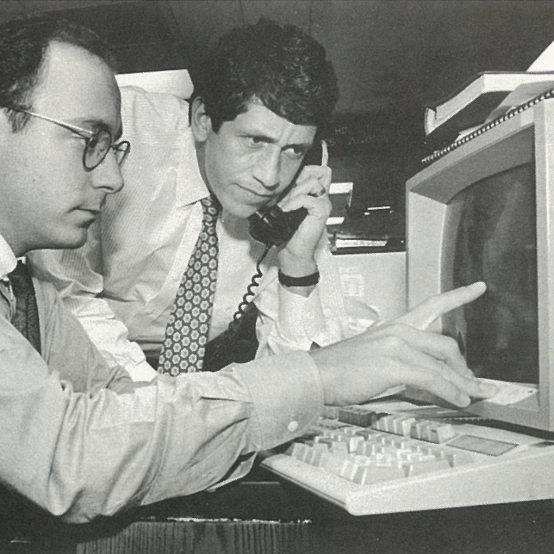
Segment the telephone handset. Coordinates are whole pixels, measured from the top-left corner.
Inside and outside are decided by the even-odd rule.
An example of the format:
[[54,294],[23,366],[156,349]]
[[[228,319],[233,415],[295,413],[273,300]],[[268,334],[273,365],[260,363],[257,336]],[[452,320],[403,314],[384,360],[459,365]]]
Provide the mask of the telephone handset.
[[277,205],[275,205],[257,212],[248,218],[250,236],[255,240],[268,246],[277,246],[290,240],[306,216],[308,211],[304,208],[300,208],[289,212],[285,212]]
[[[268,247],[280,245],[290,240],[306,216],[308,211],[304,208],[300,208],[289,212],[284,212],[278,205],[274,205],[256,212],[248,218],[249,226],[249,232],[252,238]],[[293,182],[305,165],[321,165],[326,166],[328,159],[328,151],[325,141],[321,141],[312,147],[305,157],[301,167]]]

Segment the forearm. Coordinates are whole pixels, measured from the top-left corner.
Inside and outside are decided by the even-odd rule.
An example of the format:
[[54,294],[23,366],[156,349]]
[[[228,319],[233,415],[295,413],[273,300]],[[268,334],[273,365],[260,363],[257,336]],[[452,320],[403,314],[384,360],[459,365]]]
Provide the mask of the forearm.
[[163,376],[129,394],[117,394],[105,389],[92,396],[74,393],[69,384],[61,385],[55,374],[48,375],[46,366],[34,368],[33,374],[19,380],[17,368],[0,382],[0,431],[5,445],[0,452],[0,479],[49,511],[70,521],[87,521],[99,515],[110,515],[125,508],[194,493],[212,486],[223,478],[239,457],[289,440],[305,431],[320,412],[323,398],[318,371],[305,354],[295,354],[285,359],[267,360],[230,368],[217,373],[188,375],[175,379]]

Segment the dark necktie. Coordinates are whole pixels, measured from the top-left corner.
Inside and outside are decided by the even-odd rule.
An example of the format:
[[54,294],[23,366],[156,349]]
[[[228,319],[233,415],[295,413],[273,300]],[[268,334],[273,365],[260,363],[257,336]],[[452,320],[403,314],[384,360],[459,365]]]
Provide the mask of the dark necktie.
[[18,261],[16,269],[8,275],[16,301],[16,308],[15,313],[12,319],[12,323],[16,328],[33,346],[40,354],[41,350],[39,316],[34,287],[32,281],[31,276],[27,267],[22,261]]
[[219,210],[219,206],[214,198],[209,197],[202,200],[204,215],[202,229],[180,284],[166,329],[157,371],[175,376],[181,373],[202,371],[205,348],[213,306],[213,300],[216,287],[218,262],[218,240],[216,232],[216,226]]

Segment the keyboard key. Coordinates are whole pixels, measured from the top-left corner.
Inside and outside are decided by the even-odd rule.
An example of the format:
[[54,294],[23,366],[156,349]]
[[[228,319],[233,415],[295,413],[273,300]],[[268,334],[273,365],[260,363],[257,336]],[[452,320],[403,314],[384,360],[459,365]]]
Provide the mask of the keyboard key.
[[365,467],[359,466],[354,476],[353,481],[362,485],[369,485],[381,482],[405,478],[405,473],[403,469],[397,466],[379,465],[371,465],[373,466]]
[[323,465],[319,467],[321,467],[331,474],[337,475],[342,477],[347,471],[349,462],[349,460],[345,458],[333,455],[327,455],[322,458]]

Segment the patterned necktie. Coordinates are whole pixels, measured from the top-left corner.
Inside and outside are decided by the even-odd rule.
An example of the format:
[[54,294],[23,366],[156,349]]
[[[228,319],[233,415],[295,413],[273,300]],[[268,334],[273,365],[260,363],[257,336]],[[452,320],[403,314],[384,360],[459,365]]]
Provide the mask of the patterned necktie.
[[34,287],[32,281],[31,276],[27,267],[22,261],[18,261],[16,269],[8,275],[16,301],[16,308],[12,323],[16,328],[33,346],[40,353],[41,351],[40,331],[39,322],[39,316]]
[[218,240],[216,232],[216,224],[219,212],[217,200],[210,196],[201,200],[204,213],[202,229],[178,290],[166,329],[157,371],[175,376],[186,372],[190,373],[202,370],[204,356],[213,304],[213,300],[216,286],[218,262]]

